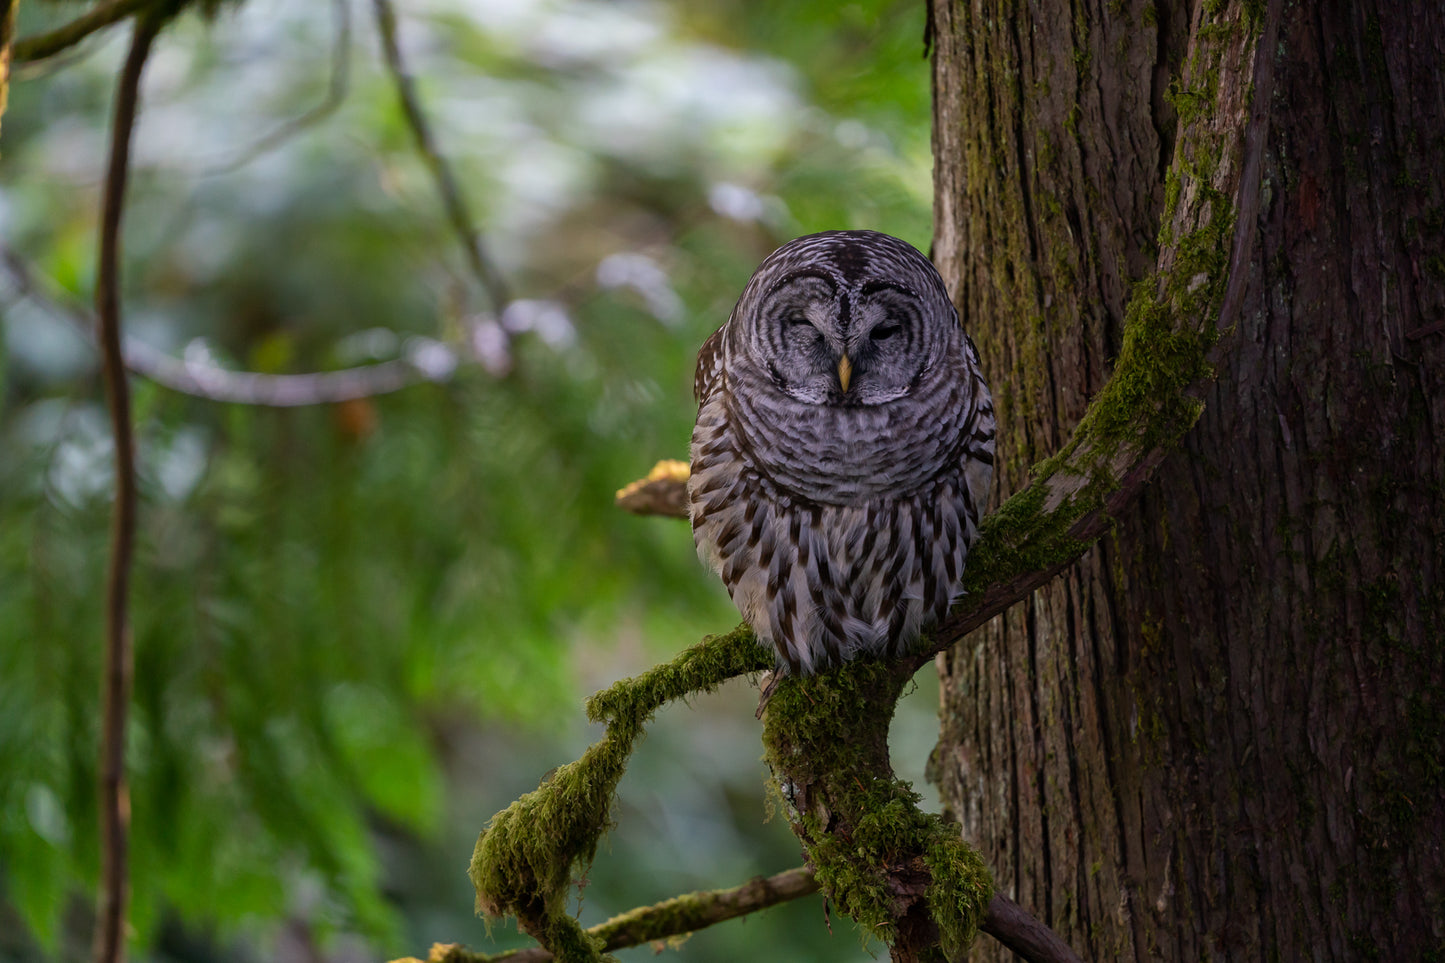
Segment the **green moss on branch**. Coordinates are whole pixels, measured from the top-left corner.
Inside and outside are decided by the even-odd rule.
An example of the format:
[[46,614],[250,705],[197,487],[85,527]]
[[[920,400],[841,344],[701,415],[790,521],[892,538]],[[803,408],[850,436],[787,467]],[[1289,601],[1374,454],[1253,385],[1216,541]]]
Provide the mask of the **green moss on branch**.
[[929,956],[939,945],[949,958],[961,957],[976,935],[994,887],[980,856],[960,839],[957,828],[917,809],[918,795],[891,771],[886,737],[896,702],[912,673],[899,663],[855,662],[820,677],[783,679],[767,707],[763,740],[777,789],[823,889],[839,908],[873,935],[894,945],[901,941]]
[[587,704],[590,719],[607,722],[607,733],[578,760],[554,770],[539,787],[496,815],[478,839],[468,872],[476,890],[478,911],[492,916],[515,915],[523,929],[563,960],[601,960],[601,939],[588,934],[564,908],[573,871],[589,864],[608,824],[612,800],[634,745],[656,710],[667,702],[697,692],[710,692],[727,679],[771,666],[771,657],[757,644],[751,631],[743,626],[726,635],[707,638],[671,661],[595,695]]

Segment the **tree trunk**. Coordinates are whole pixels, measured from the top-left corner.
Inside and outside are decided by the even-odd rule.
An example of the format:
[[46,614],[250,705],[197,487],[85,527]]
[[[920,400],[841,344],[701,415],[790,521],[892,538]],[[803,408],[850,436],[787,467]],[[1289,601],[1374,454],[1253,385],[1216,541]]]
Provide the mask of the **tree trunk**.
[[[1054,927],[1087,959],[1353,960],[1438,958],[1445,944],[1445,540],[1445,186],[1445,7],[1438,2],[1252,2],[1243,4],[1247,23],[1277,16],[1260,207],[1239,320],[1222,341],[1204,415],[1116,531],[1068,572],[943,655],[943,727],[932,770],[950,810],[992,867],[999,888]],[[1180,82],[1192,45],[1217,27],[1226,3],[933,0],[936,188],[935,259],[980,350],[998,407],[999,497],[1023,487],[1029,465],[1058,449],[1110,372],[1133,284],[1154,269],[1175,147],[1211,86]],[[1006,959],[1007,951],[982,941],[979,958]]]

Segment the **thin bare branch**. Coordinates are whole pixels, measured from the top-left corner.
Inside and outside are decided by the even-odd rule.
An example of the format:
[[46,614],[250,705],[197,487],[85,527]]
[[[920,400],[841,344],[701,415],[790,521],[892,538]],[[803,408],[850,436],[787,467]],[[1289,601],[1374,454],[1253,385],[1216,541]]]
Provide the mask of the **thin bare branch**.
[[45,33],[19,39],[14,45],[14,58],[15,62],[28,63],[43,60],[56,55],[76,45],[94,33],[112,25],[134,14],[152,4],[153,0],[109,0],[95,6],[85,14],[59,28]]
[[346,100],[349,90],[351,51],[351,17],[349,0],[333,0],[333,42],[327,91],[322,100],[303,113],[284,122],[230,159],[199,172],[201,176],[218,176],[234,172],[327,118]]
[[138,107],[140,83],[146,60],[163,21],[158,16],[145,16],[136,22],[128,55],[117,80],[112,131],[102,205],[97,272],[96,305],[106,393],[111,416],[115,455],[115,504],[113,510],[111,550],[106,587],[103,716],[99,773],[101,840],[101,877],[94,950],[96,963],[116,963],[124,959],[128,879],[129,803],[125,767],[125,735],[134,660],[128,618],[128,594],[136,522],[137,488],[129,396],[122,354],[119,260],[121,226],[129,166],[131,140]]
[[992,936],[1029,963],[1083,963],[1062,938],[1007,897],[995,892],[979,929]]
[[490,300],[493,311],[499,318],[510,299],[508,286],[488,255],[459,184],[449,164],[438,149],[434,135],[400,51],[395,12],[390,0],[372,0],[387,65],[396,87],[406,121],[412,132],[420,152],[437,185],[448,219],[462,246],[470,271]]
[[[447,366],[423,367],[406,359],[331,371],[277,375],[224,369],[208,361],[175,358],[134,338],[122,337],[123,357],[126,369],[173,390],[212,401],[272,407],[298,407],[334,403],[387,394],[419,383],[447,381],[453,369]],[[88,337],[94,328],[93,318],[80,307],[60,301],[43,290],[30,263],[0,240],[0,259],[21,295],[68,322],[78,333]],[[443,350],[461,353],[460,349],[441,345]]]
[[341,370],[282,375],[228,370],[207,362],[193,362],[175,358],[140,342],[127,340],[125,359],[128,369],[172,390],[213,401],[269,407],[301,407],[336,403],[392,393],[419,383],[446,380],[430,376],[409,361],[395,360]]

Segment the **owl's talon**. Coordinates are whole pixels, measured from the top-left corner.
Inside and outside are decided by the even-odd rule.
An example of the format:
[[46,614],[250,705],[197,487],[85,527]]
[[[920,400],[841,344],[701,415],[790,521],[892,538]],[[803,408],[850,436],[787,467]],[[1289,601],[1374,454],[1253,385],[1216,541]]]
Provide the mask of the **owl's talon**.
[[759,681],[762,686],[757,709],[755,713],[755,718],[760,719],[777,686],[783,675],[773,671],[766,671],[760,676]]

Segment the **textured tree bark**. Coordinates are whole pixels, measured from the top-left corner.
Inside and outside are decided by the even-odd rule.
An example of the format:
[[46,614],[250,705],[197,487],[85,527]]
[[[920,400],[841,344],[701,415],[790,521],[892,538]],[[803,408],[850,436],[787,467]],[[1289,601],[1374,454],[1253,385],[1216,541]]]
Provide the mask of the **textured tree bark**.
[[[1437,1],[1281,3],[1260,207],[1237,325],[1221,344],[1204,416],[1116,531],[1068,572],[939,658],[944,680],[943,727],[932,770],[950,809],[993,868],[997,885],[1091,959],[1418,959],[1445,946],[1445,446],[1445,10]],[[1154,269],[1174,147],[1212,86],[1179,82],[1189,55],[1229,3],[933,0],[937,263],[981,352],[999,410],[999,496],[1023,488],[1029,465],[1058,448],[1108,376],[1133,283]],[[980,942],[979,958],[1006,959],[1006,950]],[[1244,5],[1250,23],[1263,16],[1259,2]]]

